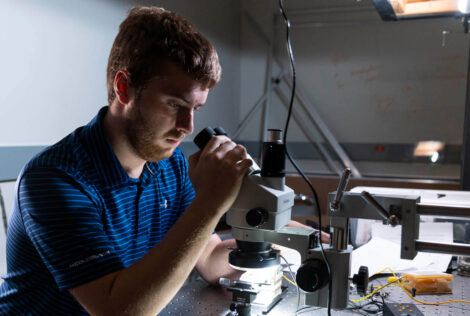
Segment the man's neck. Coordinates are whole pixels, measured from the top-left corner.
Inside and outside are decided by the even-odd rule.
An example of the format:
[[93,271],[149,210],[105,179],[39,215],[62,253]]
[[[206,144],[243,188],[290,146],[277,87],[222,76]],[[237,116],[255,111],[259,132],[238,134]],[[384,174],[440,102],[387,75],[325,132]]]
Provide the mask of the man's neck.
[[132,149],[124,133],[124,123],[122,117],[116,112],[114,107],[110,106],[103,120],[103,127],[105,135],[111,146],[117,158],[129,177],[139,179],[146,161],[136,155]]

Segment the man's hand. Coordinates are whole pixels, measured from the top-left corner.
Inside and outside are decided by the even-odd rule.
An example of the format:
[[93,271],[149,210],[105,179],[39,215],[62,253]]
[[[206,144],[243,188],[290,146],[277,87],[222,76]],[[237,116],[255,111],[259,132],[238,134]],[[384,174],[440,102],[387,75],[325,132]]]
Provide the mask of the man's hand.
[[[308,229],[312,229],[312,227],[308,226],[293,220],[292,220],[285,226],[292,227],[303,228]],[[330,234],[321,231],[321,242],[324,244],[329,244],[330,242]]]
[[189,176],[194,186],[197,196],[203,199],[210,205],[223,212],[227,211],[236,199],[244,176],[249,168],[253,164],[251,160],[247,158],[246,150],[242,145],[238,145],[225,136],[214,136],[202,150],[189,157]]

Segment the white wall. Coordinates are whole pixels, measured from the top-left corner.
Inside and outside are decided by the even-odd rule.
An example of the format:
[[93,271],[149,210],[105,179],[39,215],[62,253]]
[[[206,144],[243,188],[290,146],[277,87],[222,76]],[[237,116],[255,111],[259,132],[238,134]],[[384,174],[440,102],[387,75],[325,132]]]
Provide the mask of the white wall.
[[[195,125],[196,131],[207,125],[222,125],[230,132],[237,125],[240,89],[240,4],[238,0],[159,1],[91,0],[69,1],[55,0],[41,1],[19,0],[0,0],[0,62],[2,73],[0,77],[0,146],[16,146],[47,145],[55,143],[76,128],[89,122],[101,107],[107,104],[106,77],[106,68],[109,51],[120,24],[130,7],[136,5],[159,5],[184,15],[198,27],[213,43],[218,51],[223,70],[222,81],[211,91],[206,105],[197,115]],[[14,194],[14,182],[0,184],[8,213],[11,212]],[[0,275],[5,273],[5,236],[2,225],[0,229]]]
[[[469,34],[464,34],[462,24],[459,19],[451,18],[390,22],[382,22],[370,1],[345,1],[334,1],[340,4],[327,6],[325,1],[285,1],[285,7],[291,22],[291,40],[296,62],[298,84],[340,142],[378,142],[403,143],[424,140],[440,140],[453,144],[460,144],[462,140],[469,42]],[[242,21],[242,55],[241,70],[243,79],[241,89],[241,110],[243,115],[263,92],[266,66],[267,46],[245,17]],[[244,10],[252,15],[268,37],[274,32],[275,55],[289,71],[285,40],[285,28],[278,11],[277,2],[266,1],[244,1]],[[277,98],[273,98],[275,108],[270,117],[273,126],[283,126],[285,113],[276,109],[281,108]],[[259,120],[254,120],[241,139],[256,139]],[[293,140],[306,140],[297,129],[290,130]],[[446,44],[442,46],[442,31],[451,32],[446,37]],[[277,18],[276,26],[273,31],[272,26],[272,16]],[[334,11],[342,8],[346,5],[353,9],[342,11]],[[362,11],[352,10],[361,7]]]
[[[425,140],[440,140],[452,145],[462,145],[469,43],[469,35],[463,33],[463,27],[459,19],[450,18],[392,22],[382,22],[371,1],[293,1],[284,1],[287,14],[291,21],[291,40],[296,63],[297,83],[309,102],[313,104],[323,120],[340,143],[391,144],[410,144]],[[242,118],[258,98],[264,93],[266,68],[267,44],[244,15],[242,20],[241,101],[240,109]],[[256,2],[243,0],[243,10],[249,13],[260,26],[265,36],[273,38],[275,56],[289,72],[285,38],[285,26],[280,17],[277,1],[261,0]],[[417,170],[413,175],[459,177],[459,164],[450,166],[424,166],[410,169]],[[268,128],[284,128],[286,110],[273,93]],[[388,171],[389,164],[362,165],[362,170],[376,174],[391,174],[390,170],[399,174],[410,174],[408,166],[396,166]],[[260,110],[239,138],[249,141],[258,140],[261,115]],[[289,141],[308,141],[293,121],[289,130]],[[443,45],[442,31],[449,32]],[[273,28],[273,16],[277,20]]]
[[102,105],[106,104],[105,76],[106,60],[119,23],[125,15],[125,6],[110,2],[86,0],[82,1],[50,1],[4,0],[0,3],[0,38],[2,45],[0,52],[0,58],[4,75],[0,77],[2,92],[0,96],[0,145],[45,145],[54,143],[77,127],[87,123]]
[[0,78],[1,93],[0,98],[0,145],[46,145],[54,143],[77,127],[87,123],[96,113],[100,107],[107,104],[105,74],[108,55],[119,25],[131,6],[141,4],[161,5],[169,9],[175,9],[192,21],[214,44],[218,50],[223,70],[223,79],[210,95],[206,106],[211,110],[202,110],[196,128],[209,124],[220,124],[231,130],[236,123],[232,118],[237,117],[239,100],[239,36],[240,4],[236,1],[159,1],[96,1],[92,0],[70,1],[51,0],[45,1],[11,0],[0,0],[0,7],[0,58],[3,74]]

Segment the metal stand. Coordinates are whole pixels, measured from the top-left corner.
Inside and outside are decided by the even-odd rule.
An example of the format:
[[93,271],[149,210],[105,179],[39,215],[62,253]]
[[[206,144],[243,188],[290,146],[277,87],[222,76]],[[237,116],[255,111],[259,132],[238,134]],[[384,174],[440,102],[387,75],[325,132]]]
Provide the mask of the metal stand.
[[[467,77],[466,99],[465,108],[463,134],[462,152],[461,171],[461,190],[467,191],[470,190],[470,46],[469,49],[469,54],[468,58],[469,60],[468,64]],[[465,21],[468,22],[468,17],[465,17]]]
[[[335,138],[311,103],[307,102],[307,100],[299,87],[297,87],[297,92],[295,96],[301,105],[302,113],[294,107],[293,117],[308,140],[317,148],[328,168],[335,174],[340,175],[343,168],[350,168],[354,177],[362,177],[360,172]],[[280,84],[284,83],[289,89],[292,85],[286,77],[286,72],[283,68],[281,63],[277,60],[274,55],[272,39],[265,35],[257,23],[247,11],[244,16],[260,36],[268,45],[268,52],[265,93],[259,99],[241,121],[232,137],[236,139],[249,121],[257,111],[260,105],[264,103],[261,128],[262,130],[260,137],[262,142],[265,140],[268,123],[268,115],[271,103],[271,93],[274,89],[282,103],[287,107],[290,105],[281,89]],[[323,141],[333,150],[342,166],[338,166],[323,143]],[[281,70],[280,75],[274,79],[272,76],[273,60]],[[318,140],[312,134],[312,125],[314,126],[323,140]],[[273,25],[272,29],[274,30],[275,19],[273,19]],[[274,31],[271,37],[274,38]]]

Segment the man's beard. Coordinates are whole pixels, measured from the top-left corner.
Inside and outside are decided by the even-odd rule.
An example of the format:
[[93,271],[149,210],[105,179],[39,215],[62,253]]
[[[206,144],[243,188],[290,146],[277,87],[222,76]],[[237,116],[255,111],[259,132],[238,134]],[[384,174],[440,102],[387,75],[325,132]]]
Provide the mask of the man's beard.
[[[173,154],[174,148],[170,147],[164,148],[153,142],[156,140],[156,133],[154,124],[145,118],[140,111],[138,104],[130,110],[130,116],[125,123],[125,132],[131,147],[138,156],[143,159],[150,162],[157,162],[161,160],[169,158]],[[180,139],[184,137],[184,134],[175,130],[162,137],[163,140],[168,138],[175,139]]]

